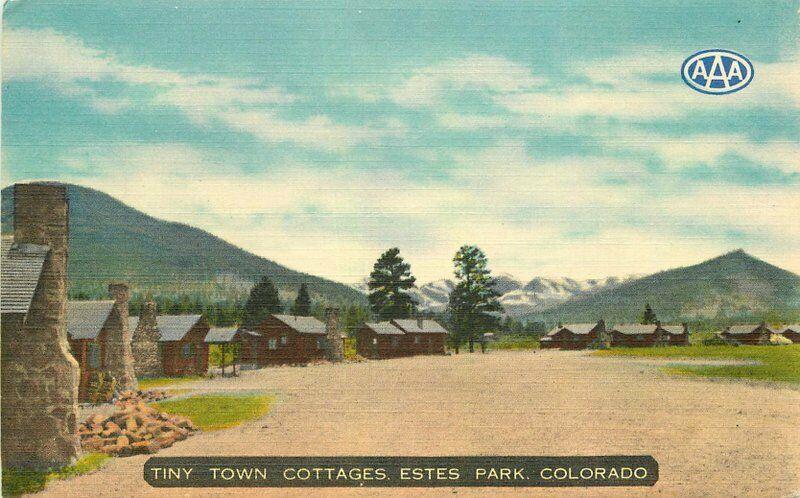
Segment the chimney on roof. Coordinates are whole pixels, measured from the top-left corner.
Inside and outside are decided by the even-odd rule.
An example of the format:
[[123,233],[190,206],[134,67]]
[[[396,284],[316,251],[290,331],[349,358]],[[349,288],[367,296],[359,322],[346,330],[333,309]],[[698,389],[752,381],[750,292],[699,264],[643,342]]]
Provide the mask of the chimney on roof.
[[127,284],[120,282],[115,282],[108,285],[109,295],[114,301],[116,320],[108,330],[106,338],[106,366],[111,374],[117,381],[120,390],[137,389],[137,381],[134,373],[133,356],[131,346],[132,334],[129,328],[129,303],[131,294]]
[[343,339],[339,327],[339,308],[335,307],[329,307],[325,309],[325,328],[328,345],[328,359],[333,362],[341,362],[344,357],[344,350]]
[[423,329],[424,321],[423,317],[419,316],[418,316],[416,320],[417,322],[417,326],[419,329]]
[[2,458],[4,467],[35,468],[61,467],[74,462],[81,452],[77,431],[77,409],[79,365],[69,352],[66,327],[68,228],[68,202],[65,185],[33,183],[14,185],[14,238],[16,243],[46,245],[50,248],[42,268],[37,288],[24,322],[2,324],[2,347]]

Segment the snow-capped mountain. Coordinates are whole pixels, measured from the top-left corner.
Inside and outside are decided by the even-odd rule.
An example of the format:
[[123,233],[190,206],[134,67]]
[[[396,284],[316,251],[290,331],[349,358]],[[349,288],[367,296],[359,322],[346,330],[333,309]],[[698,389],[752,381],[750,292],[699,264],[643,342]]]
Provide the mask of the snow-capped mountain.
[[[499,299],[508,315],[517,316],[545,310],[574,297],[589,295],[601,290],[615,287],[638,276],[631,276],[623,278],[611,277],[600,279],[577,280],[569,278],[551,278],[537,277],[524,284],[512,275],[499,274],[494,277],[496,281],[495,288],[501,295]],[[450,294],[456,283],[448,278],[427,283],[410,291],[420,309],[435,312],[443,312],[446,308]],[[366,281],[352,286],[363,292],[367,292]]]

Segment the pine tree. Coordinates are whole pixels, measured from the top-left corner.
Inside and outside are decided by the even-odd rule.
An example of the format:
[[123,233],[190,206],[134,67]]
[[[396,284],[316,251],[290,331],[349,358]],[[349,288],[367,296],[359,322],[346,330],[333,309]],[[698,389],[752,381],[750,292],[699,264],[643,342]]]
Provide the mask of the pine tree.
[[658,321],[655,313],[649,304],[646,304],[641,323],[644,324],[654,324]]
[[259,323],[270,314],[279,313],[283,310],[277,289],[268,277],[264,276],[252,289],[244,310],[243,326],[253,326]]
[[291,308],[291,313],[296,316],[311,316],[311,300],[307,288],[307,286],[304,282],[300,287],[296,298]]
[[457,351],[460,344],[465,340],[469,343],[470,352],[474,352],[474,343],[483,333],[498,327],[500,322],[500,313],[504,310],[498,300],[499,295],[494,289],[494,280],[490,275],[487,257],[477,246],[465,245],[459,249],[453,260],[457,282],[449,297],[448,312],[453,331],[452,341]]
[[411,275],[410,266],[400,257],[398,248],[391,248],[382,254],[375,263],[368,282],[369,294],[368,299],[374,315],[377,320],[388,320],[398,318],[408,318],[415,313],[416,307],[410,295],[405,291],[413,287],[416,279]]

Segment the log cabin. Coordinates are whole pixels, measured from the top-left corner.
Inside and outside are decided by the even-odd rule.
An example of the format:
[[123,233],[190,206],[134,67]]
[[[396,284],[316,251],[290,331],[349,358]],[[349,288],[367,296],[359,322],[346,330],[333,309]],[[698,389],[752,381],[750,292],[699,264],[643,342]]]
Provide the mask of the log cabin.
[[624,324],[615,326],[610,332],[612,347],[643,347],[677,345],[689,345],[689,336],[688,327],[685,323],[679,326],[667,325],[657,324]]
[[159,315],[156,320],[158,331],[160,335],[159,341],[163,372],[165,376],[204,375],[208,369],[208,346],[205,342],[205,338],[211,328],[203,315],[195,314],[189,315]]
[[404,355],[403,343],[404,341],[404,332],[389,321],[374,323],[366,323],[356,331],[357,347],[358,354],[366,358],[377,359],[400,357]]
[[786,327],[780,334],[794,343],[800,343],[800,324],[793,324]]
[[436,321],[418,318],[416,319],[395,319],[391,320],[392,324],[404,332],[404,341],[401,342],[404,355],[437,354],[445,354],[445,341],[449,332]]
[[91,378],[96,374],[108,370],[108,339],[111,334],[111,329],[115,327],[121,327],[121,318],[116,311],[114,300],[104,300],[102,301],[67,301],[67,332],[71,353],[80,366],[79,394],[79,400],[86,400],[88,395],[88,386]]
[[551,349],[555,348],[567,350],[572,350],[585,349],[591,347],[599,347],[602,345],[607,345],[606,333],[604,321],[601,320],[596,323],[589,323],[569,324],[557,327],[553,329],[544,337],[540,339],[540,347],[544,349]]
[[773,337],[779,335],[777,331],[770,329],[763,321],[760,325],[733,325],[728,327],[718,335],[725,339],[743,345],[761,345],[768,344],[772,341]]
[[242,328],[242,362],[259,366],[274,364],[302,364],[311,361],[325,358],[328,349],[326,325],[322,322],[313,317],[287,315],[281,314],[273,314],[268,316],[258,324]]

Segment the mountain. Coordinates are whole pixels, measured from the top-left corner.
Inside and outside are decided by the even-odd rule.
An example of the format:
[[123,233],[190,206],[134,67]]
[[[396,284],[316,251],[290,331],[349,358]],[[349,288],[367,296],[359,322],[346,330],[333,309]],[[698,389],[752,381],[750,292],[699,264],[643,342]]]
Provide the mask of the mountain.
[[[538,277],[525,284],[513,276],[504,273],[495,276],[495,288],[500,294],[499,300],[503,306],[506,314],[513,316],[518,316],[545,310],[577,296],[587,295],[619,284],[632,278],[621,279],[616,277],[611,277],[601,280],[576,280],[568,278],[553,279]],[[456,283],[449,279],[441,279],[413,288],[409,292],[421,310],[436,312],[442,312],[446,309],[450,294]],[[352,286],[362,292],[368,292],[366,280]]]
[[544,310],[526,314],[524,318],[554,322],[575,322],[592,321],[602,318],[611,323],[638,322],[645,305],[649,303],[661,321],[672,321],[712,319],[749,320],[757,319],[778,320],[797,317],[800,306],[800,276],[753,257],[742,250],[737,250],[695,265],[668,270],[575,297]]
[[[338,303],[366,302],[363,294],[346,285],[296,271],[246,251],[203,230],[183,224],[161,220],[145,214],[100,191],[76,185],[66,184],[70,206],[70,247],[68,272],[71,293],[84,292],[92,296],[101,295],[110,280],[129,281],[135,289],[168,292],[210,291],[221,295],[245,295],[254,281],[263,275],[269,276],[280,290],[284,300],[293,298],[301,282],[307,283],[312,297]],[[2,233],[10,233],[13,229],[13,192],[11,186],[2,190]]]

